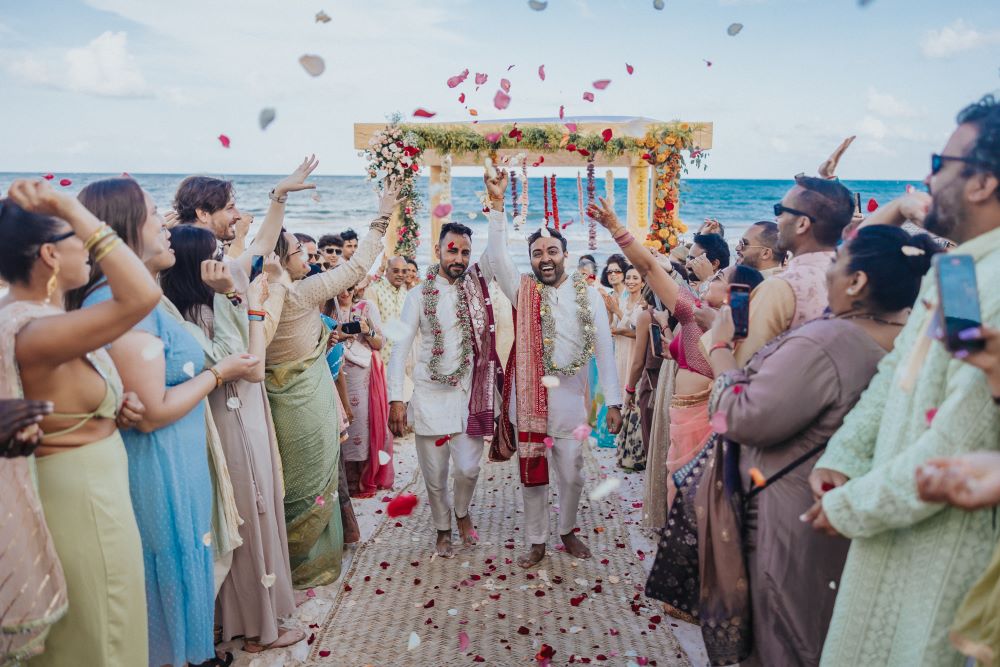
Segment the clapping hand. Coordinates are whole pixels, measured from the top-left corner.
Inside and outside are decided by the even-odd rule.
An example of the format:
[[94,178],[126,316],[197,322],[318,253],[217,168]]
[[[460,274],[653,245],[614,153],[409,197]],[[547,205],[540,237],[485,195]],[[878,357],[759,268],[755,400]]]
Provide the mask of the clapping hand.
[[314,154],[304,158],[303,162],[288,176],[281,180],[274,188],[275,195],[279,197],[288,193],[316,188],[316,184],[304,182],[318,166],[319,163]]
[[833,179],[840,159],[851,144],[855,140],[856,136],[850,136],[843,141],[835,150],[818,168],[818,173],[821,178],[829,179]]

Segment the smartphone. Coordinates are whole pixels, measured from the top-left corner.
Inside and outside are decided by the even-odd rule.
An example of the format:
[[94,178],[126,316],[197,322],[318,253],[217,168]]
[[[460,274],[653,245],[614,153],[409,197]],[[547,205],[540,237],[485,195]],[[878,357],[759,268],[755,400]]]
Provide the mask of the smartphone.
[[933,258],[937,265],[937,274],[939,297],[939,311],[944,331],[944,342],[947,349],[953,352],[961,350],[976,351],[983,350],[985,343],[981,340],[962,341],[958,335],[961,331],[981,325],[981,316],[974,262],[970,255],[954,254],[942,254]]
[[729,287],[729,303],[735,328],[734,338],[739,339],[746,338],[748,334],[749,318],[750,286],[743,284],[731,284]]
[[861,203],[861,196],[860,192],[855,192],[855,210],[858,214],[862,212]]
[[253,255],[251,261],[250,282],[252,282],[262,273],[263,269],[264,255]]
[[353,321],[351,322],[346,322],[340,325],[341,333],[346,334],[361,334],[361,323],[358,321]]
[[664,358],[662,341],[663,339],[661,326],[655,322],[650,325],[650,343],[653,354],[659,358]]

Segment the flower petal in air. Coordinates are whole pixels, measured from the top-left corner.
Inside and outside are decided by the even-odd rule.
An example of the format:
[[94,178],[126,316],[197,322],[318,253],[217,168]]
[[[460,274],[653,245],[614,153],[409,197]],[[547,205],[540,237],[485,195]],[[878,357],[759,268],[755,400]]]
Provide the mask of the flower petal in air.
[[46,180],[50,181],[54,179],[55,178],[54,174],[50,173],[47,173],[42,177]]
[[265,108],[260,111],[258,120],[261,130],[266,130],[269,125],[275,120],[276,112],[274,108]]
[[331,21],[331,17],[321,10],[315,16],[315,23],[327,23]]
[[433,211],[434,216],[438,218],[443,218],[447,216],[452,210],[452,205],[448,203],[440,203],[436,205]]
[[603,480],[590,492],[589,497],[592,500],[598,500],[608,495],[617,489],[621,483],[621,479],[614,477],[608,477]]
[[463,91],[463,93],[461,93],[458,99],[458,100],[460,103],[464,103],[466,99],[466,95]]
[[430,118],[436,115],[436,112],[431,112],[422,108],[418,108],[413,112],[413,116],[417,117],[426,118]]
[[386,512],[389,517],[407,516],[411,514],[418,502],[417,496],[407,493],[403,493],[390,501],[386,508]]
[[447,435],[439,438],[435,441],[435,446],[442,446],[451,440],[451,435]]
[[576,133],[578,128],[577,124],[573,122],[567,122],[569,123],[565,123],[565,127],[569,130],[570,133]]
[[500,85],[503,91],[509,93],[511,85],[511,82],[505,78],[501,78]]
[[602,138],[605,143],[609,142],[613,136],[613,132],[610,128],[606,128],[608,129],[603,130],[601,134]]
[[870,198],[867,204],[867,210],[869,213],[873,212],[878,209],[879,205],[877,201],[873,198]]
[[541,384],[545,387],[550,389],[560,386],[560,381],[558,377],[549,375],[541,377]]
[[538,75],[540,79],[540,80],[544,81],[546,78],[545,70],[544,68],[544,64],[543,64],[538,67]]
[[299,61],[301,65],[309,75],[316,77],[320,76],[325,70],[325,62],[320,56],[309,54],[300,56]]
[[634,72],[634,67],[626,62],[626,70],[629,75],[632,75]]
[[276,574],[266,574],[261,577],[261,584],[266,588],[271,588],[276,580]]
[[592,102],[594,101],[594,94],[588,91],[583,93],[582,97],[585,101]]
[[564,118],[565,110],[565,109],[564,105],[560,105],[559,112],[559,118],[562,119]]
[[380,465],[388,465],[392,459],[391,455],[387,452],[383,451],[378,451],[378,458]]
[[185,374],[192,378],[193,378],[195,374],[194,369],[194,363],[190,361],[183,363],[182,369]]
[[546,436],[543,440],[543,444],[545,445],[547,449],[551,449],[554,445],[554,441],[552,437],[550,436]]
[[420,646],[421,642],[419,635],[415,632],[411,632],[408,639],[407,650],[412,650]]
[[933,420],[937,413],[937,408],[930,408],[925,413],[925,418],[927,426],[931,426]]
[[654,0],[653,5],[654,9],[659,10],[663,10],[665,5],[665,0]]
[[590,425],[581,423],[581,424],[574,428],[572,435],[574,439],[581,442],[585,440],[590,436],[592,432],[592,428]]
[[450,77],[447,81],[448,88],[455,88],[466,80],[469,74],[469,70],[465,68],[461,74]]
[[488,79],[488,74],[484,73],[476,73],[475,78],[475,82],[477,86],[481,86],[481,85],[485,84]]
[[593,87],[598,90],[605,90],[610,84],[612,80],[606,79],[597,80],[592,83]]
[[743,23],[733,23],[728,26],[727,31],[728,36],[735,36],[740,33],[743,28]]
[[495,95],[493,102],[496,109],[502,110],[506,109],[509,105],[511,100],[510,96],[503,91],[502,90],[498,90]]
[[548,0],[529,0],[528,4],[530,8],[536,11],[542,11],[546,8],[548,4]]

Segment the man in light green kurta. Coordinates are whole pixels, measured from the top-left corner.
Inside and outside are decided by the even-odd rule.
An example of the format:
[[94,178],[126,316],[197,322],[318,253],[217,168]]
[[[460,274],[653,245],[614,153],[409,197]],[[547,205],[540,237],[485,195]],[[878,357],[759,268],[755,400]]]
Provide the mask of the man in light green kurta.
[[[1000,419],[981,371],[957,360],[933,337],[938,300],[935,269],[926,277],[909,321],[897,340],[895,350],[884,358],[872,383],[817,462],[814,479],[843,485],[824,493],[815,526],[828,526],[852,540],[821,665],[856,667],[870,665],[926,666],[964,665],[964,657],[948,643],[948,632],[958,605],[989,562],[1000,532],[989,509],[972,512],[919,500],[915,485],[914,469],[930,458],[978,450],[1000,450]],[[961,243],[952,253],[969,254],[975,259],[983,322],[1000,323],[1000,174],[997,168],[997,130],[1000,126],[1000,105],[988,97],[959,115],[959,126],[946,145],[938,171],[929,179],[934,203],[924,223],[928,230]],[[894,223],[899,203],[880,218]]]

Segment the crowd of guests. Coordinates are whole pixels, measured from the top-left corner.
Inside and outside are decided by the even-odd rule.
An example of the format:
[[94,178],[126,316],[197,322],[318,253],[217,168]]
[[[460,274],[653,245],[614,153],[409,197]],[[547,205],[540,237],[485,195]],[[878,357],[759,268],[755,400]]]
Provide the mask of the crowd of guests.
[[[661,255],[636,242],[604,200],[587,213],[607,229],[620,250],[599,267],[593,255],[580,256],[576,271],[600,291],[615,354],[600,377],[617,377],[617,387],[601,388],[595,356],[581,362],[597,444],[615,448],[622,469],[645,472],[644,526],[659,531],[659,547],[645,591],[673,616],[700,625],[711,664],[812,665],[991,665],[1000,660],[1000,551],[994,509],[1000,500],[1000,339],[1000,243],[1000,102],[989,96],[963,110],[943,152],[933,157],[927,193],[911,192],[864,218],[852,193],[833,175],[845,145],[812,176],[799,175],[780,202],[732,244],[719,220],[706,220],[690,242]],[[310,589],[339,579],[344,545],[361,539],[351,500],[393,487],[393,435],[405,432],[404,419],[391,417],[386,370],[408,293],[424,284],[414,260],[391,256],[375,267],[400,188],[388,181],[381,190],[378,215],[363,238],[351,229],[315,238],[283,229],[284,205],[290,194],[307,189],[317,160],[308,158],[272,189],[266,217],[250,239],[251,216],[239,210],[231,182],[197,175],[183,179],[167,216],[131,177],[97,180],[72,198],[41,181],[17,180],[0,203],[0,276],[8,288],[0,300],[0,553],[0,660],[40,664],[148,665],[228,664],[214,646],[238,637],[250,653],[295,644],[305,634],[281,626]],[[982,324],[961,333],[964,348],[943,344],[936,265],[943,253],[969,255],[976,266]],[[495,347],[511,349],[510,301],[486,280],[479,297],[496,311]],[[737,290],[749,291],[749,318],[734,317],[729,297]],[[623,406],[604,404],[604,394],[625,397]]]

